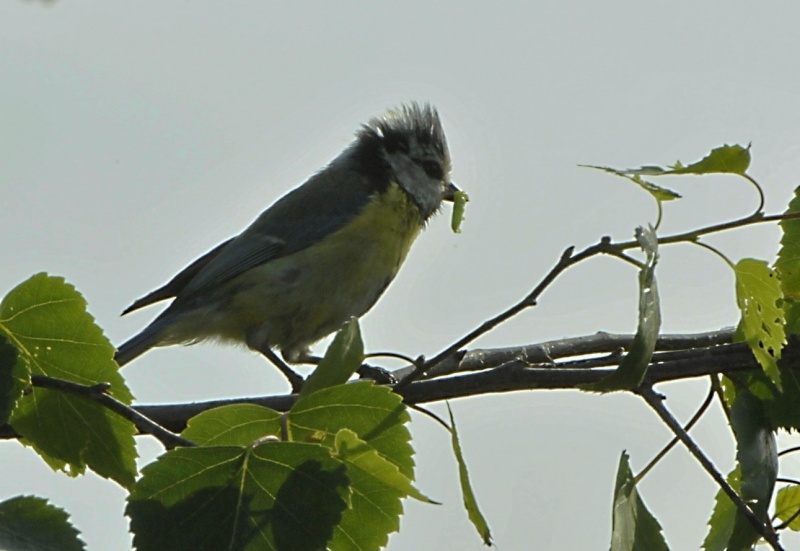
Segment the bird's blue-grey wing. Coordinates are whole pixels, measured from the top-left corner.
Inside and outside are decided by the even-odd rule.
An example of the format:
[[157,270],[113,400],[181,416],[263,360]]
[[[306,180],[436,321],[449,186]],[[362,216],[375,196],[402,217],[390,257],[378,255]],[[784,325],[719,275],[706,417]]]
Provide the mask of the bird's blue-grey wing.
[[350,220],[359,213],[370,199],[370,184],[365,175],[351,170],[339,169],[333,165],[286,195],[258,217],[243,233],[231,240],[186,283],[177,296],[179,301],[190,299],[270,260],[302,250],[341,228]]
[[138,299],[124,310],[121,315],[125,315],[131,312],[152,304],[177,296],[194,277],[226,246],[231,242],[233,237],[220,244],[193,262],[172,278],[169,282],[145,296]]

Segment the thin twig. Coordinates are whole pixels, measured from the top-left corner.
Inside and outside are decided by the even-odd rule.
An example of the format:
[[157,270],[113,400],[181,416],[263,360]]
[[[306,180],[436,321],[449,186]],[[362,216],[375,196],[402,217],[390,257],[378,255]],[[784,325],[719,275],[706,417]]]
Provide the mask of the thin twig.
[[[680,441],[676,435],[636,476],[634,481],[637,485],[657,463]],[[710,388],[704,401],[690,420],[683,428],[687,434],[705,412],[711,403],[715,394],[713,387]]]
[[189,447],[196,446],[193,442],[167,430],[133,408],[115,399],[107,393],[109,386],[105,384],[93,385],[89,386],[60,379],[39,375],[33,375],[31,379],[33,386],[66,392],[95,402],[124,418],[132,422],[141,433],[150,434],[156,438],[168,449],[179,447]]
[[664,405],[661,397],[649,386],[642,386],[637,392],[651,407],[687,448],[735,505],[740,512],[746,517],[758,534],[762,537],[777,551],[783,551],[783,547],[779,543],[777,534],[773,531],[771,525],[765,525],[734,490],[697,445],[685,431]]
[[579,253],[574,255],[574,247],[569,247],[564,251],[556,264],[533,290],[524,298],[516,304],[494,317],[484,322],[478,327],[423,364],[417,367],[394,387],[399,391],[405,388],[428,371],[463,348],[468,344],[524,310],[535,305],[538,298],[546,289],[563,271],[585,259],[601,254],[607,253],[611,250],[609,237],[603,237],[599,243],[588,247]]
[[450,433],[452,429],[443,419],[433,412],[419,405],[406,403],[405,405],[411,409],[415,410],[422,414],[427,416],[435,421],[443,427]]
[[796,447],[789,448],[778,453],[779,457],[787,454],[800,451],[800,446],[796,446]]
[[[772,215],[759,216],[749,215],[740,219],[728,222],[710,225],[702,228],[659,238],[658,241],[659,245],[690,241],[695,241],[702,236],[729,230],[736,229],[752,225],[770,222],[788,220],[800,218],[800,212],[796,213],[787,213]],[[620,250],[626,250],[636,248],[640,246],[637,240],[624,241],[626,242],[614,243],[612,246]]]

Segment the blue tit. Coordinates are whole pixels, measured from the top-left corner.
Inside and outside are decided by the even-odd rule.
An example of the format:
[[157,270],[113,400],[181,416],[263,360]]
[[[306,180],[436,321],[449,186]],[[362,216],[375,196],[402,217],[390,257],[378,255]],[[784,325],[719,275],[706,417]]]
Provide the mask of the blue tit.
[[[307,359],[310,345],[339,329],[349,318],[362,316],[375,304],[397,273],[417,235],[445,201],[452,201],[457,188],[449,181],[450,157],[440,118],[433,106],[411,103],[371,120],[356,133],[355,140],[331,163],[273,204],[239,235],[225,241],[186,267],[165,285],[133,303],[122,315],[154,303],[175,297],[171,304],[145,329],[119,347],[115,359],[121,367],[153,347],[213,340],[244,345],[265,355],[283,370],[289,369],[272,350],[277,348],[288,363]],[[287,373],[295,388],[298,381]]]

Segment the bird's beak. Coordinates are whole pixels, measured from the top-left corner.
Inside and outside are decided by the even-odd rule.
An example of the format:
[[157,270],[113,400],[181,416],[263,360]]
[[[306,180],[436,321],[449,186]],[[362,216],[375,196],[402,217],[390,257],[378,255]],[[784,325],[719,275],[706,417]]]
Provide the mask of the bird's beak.
[[455,192],[461,191],[454,183],[450,182],[446,184],[444,193],[443,198],[444,201],[453,202],[455,199]]

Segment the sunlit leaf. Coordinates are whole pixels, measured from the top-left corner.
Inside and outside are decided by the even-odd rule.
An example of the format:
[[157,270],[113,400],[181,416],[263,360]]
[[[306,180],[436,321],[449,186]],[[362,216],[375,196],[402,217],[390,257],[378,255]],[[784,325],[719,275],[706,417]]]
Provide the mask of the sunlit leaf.
[[451,436],[451,443],[458,466],[463,502],[470,520],[480,536],[484,544],[488,546],[492,545],[492,538],[490,528],[485,518],[478,505],[476,497],[470,481],[467,466],[462,451],[455,421],[452,411],[448,403],[447,405],[450,418]]
[[[14,346],[34,375],[42,375],[86,385],[110,383],[108,394],[128,405],[133,399],[113,359],[114,349],[86,309],[86,300],[62,278],[48,276],[42,273],[34,276],[11,291],[0,304],[0,329]],[[59,468],[68,467],[70,474],[81,474],[87,466],[101,476],[108,477],[127,487],[133,483],[136,475],[134,434],[136,430],[133,424],[93,401],[60,391],[36,387],[19,399],[10,421],[14,429],[25,437],[23,442],[31,445],[49,465]]]
[[742,315],[736,333],[736,340],[747,342],[760,365],[765,372],[780,389],[781,385],[778,363],[783,346],[786,341],[784,329],[785,323],[783,309],[779,305],[782,295],[779,281],[774,271],[767,266],[766,262],[754,259],[742,259],[735,266],[737,304]]
[[326,546],[334,551],[377,549],[386,543],[391,532],[398,530],[403,498],[408,495],[420,499],[427,499],[413,487],[414,461],[407,424],[410,419],[400,396],[388,389],[369,382],[357,382],[325,388],[300,398],[286,415],[264,407],[249,405],[232,405],[214,409],[194,417],[182,435],[198,444],[247,447],[260,438],[275,436],[298,442],[319,444],[331,454],[351,457],[344,462],[350,485],[349,507],[343,514]]
[[[405,478],[413,482],[414,478],[413,450],[410,444],[410,435],[406,426],[410,419],[401,397],[387,388],[365,381],[324,389],[299,399],[288,414],[288,425],[292,439],[317,441],[335,451],[337,435],[344,429],[351,431],[368,444],[383,459],[394,465]],[[348,469],[352,484],[351,508],[346,511],[329,545],[333,551],[376,549],[386,544],[390,533],[399,529],[399,518],[402,513],[402,496],[395,492],[374,492],[375,484],[372,478]]]
[[699,174],[722,173],[733,173],[743,175],[749,167],[751,159],[750,150],[750,146],[744,147],[735,143],[734,145],[724,145],[714,149],[705,157],[699,161],[686,166],[683,165],[679,162],[664,174]]
[[281,413],[266,407],[250,404],[234,404],[211,409],[201,413],[189,420],[187,426],[181,434],[185,438],[201,446],[235,446],[246,447],[256,440],[269,436],[281,437]]
[[658,202],[665,202],[681,198],[681,195],[674,191],[644,179],[640,176],[645,175],[660,175],[666,172],[658,167],[642,167],[638,169],[615,169],[610,167],[587,165],[582,165],[589,168],[593,168],[605,171],[626,179],[636,184],[653,196]]
[[310,377],[304,383],[299,396],[306,396],[318,390],[347,382],[360,366],[364,359],[364,347],[357,318],[351,318],[338,332],[333,341],[326,351],[325,355]]
[[[786,334],[800,334],[800,219],[795,219],[782,220],[780,224],[783,234],[781,241],[781,248],[778,254],[775,269],[779,276],[781,289],[783,296],[783,305],[786,321]],[[785,214],[795,214],[800,213],[800,186],[796,190]]]
[[777,491],[775,506],[775,514],[781,521],[785,522],[789,521],[788,528],[794,531],[800,531],[800,487],[794,485],[784,487]]
[[83,551],[86,545],[79,538],[80,532],[70,523],[68,514],[63,510],[48,503],[46,499],[33,496],[20,496],[0,502],[0,549],[11,551]]

